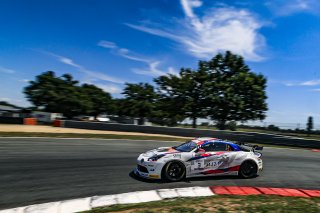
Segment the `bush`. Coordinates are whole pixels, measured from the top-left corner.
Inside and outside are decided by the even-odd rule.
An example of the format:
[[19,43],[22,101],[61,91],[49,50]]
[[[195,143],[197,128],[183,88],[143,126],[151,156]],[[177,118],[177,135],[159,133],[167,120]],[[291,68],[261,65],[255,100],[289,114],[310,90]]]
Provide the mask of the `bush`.
[[273,131],[279,131],[280,129],[280,128],[276,126],[271,124],[271,125],[268,126],[267,129]]
[[235,131],[237,127],[237,123],[235,121],[231,121],[227,124],[227,128],[232,131]]

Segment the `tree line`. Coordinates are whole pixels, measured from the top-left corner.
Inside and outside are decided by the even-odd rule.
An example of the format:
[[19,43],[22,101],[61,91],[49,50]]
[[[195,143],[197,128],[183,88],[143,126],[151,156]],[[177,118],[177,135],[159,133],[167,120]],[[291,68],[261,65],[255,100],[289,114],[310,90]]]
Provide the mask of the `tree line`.
[[154,85],[147,83],[126,83],[123,92],[123,98],[117,99],[113,98],[110,94],[95,86],[90,84],[84,84],[80,85],[70,74],[65,74],[58,78],[53,71],[49,71],[38,75],[34,81],[30,81],[30,85],[24,88],[24,92],[28,100],[38,109],[51,112],[59,112],[70,118],[77,115],[84,114],[96,116],[101,113],[105,113],[139,118],[140,124],[143,124],[145,119],[161,125],[173,126],[187,118],[191,118],[193,127],[197,126],[197,119],[202,118],[206,118],[214,120],[219,129],[225,129],[227,122],[233,121],[264,120],[267,109],[266,98],[266,79],[263,75],[252,72],[242,57],[227,51],[228,52],[218,54],[209,61],[199,61],[197,70],[182,67],[178,75],[170,74],[160,76],[154,79]]

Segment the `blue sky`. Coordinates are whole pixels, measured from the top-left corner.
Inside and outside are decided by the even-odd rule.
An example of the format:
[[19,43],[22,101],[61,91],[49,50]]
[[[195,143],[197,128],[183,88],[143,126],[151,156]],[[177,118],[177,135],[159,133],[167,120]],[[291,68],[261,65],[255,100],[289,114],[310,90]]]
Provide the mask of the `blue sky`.
[[181,67],[196,68],[197,61],[210,59],[219,51],[230,50],[243,56],[253,72],[264,74],[268,79],[267,91],[269,108],[267,122],[300,123],[304,125],[309,115],[314,117],[316,123],[320,117],[320,0],[314,0],[242,0],[211,1],[207,0],[110,0],[106,1],[100,0],[44,0],[0,0],[0,99],[22,106],[30,105],[25,99],[21,89],[37,75],[48,70],[54,71],[59,75],[70,73],[82,83],[92,83],[111,93],[115,97],[121,97],[121,91],[125,82],[152,82],[152,78],[168,73],[176,74]]

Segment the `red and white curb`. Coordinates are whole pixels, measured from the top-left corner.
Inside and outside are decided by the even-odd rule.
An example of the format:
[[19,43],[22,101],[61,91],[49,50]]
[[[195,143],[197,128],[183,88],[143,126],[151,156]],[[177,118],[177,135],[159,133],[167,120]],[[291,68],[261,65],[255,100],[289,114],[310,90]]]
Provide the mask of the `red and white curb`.
[[162,189],[146,191],[141,191],[111,195],[97,196],[62,201],[38,204],[10,209],[0,210],[0,213],[70,213],[90,210],[94,208],[114,205],[117,204],[129,204],[147,202],[180,197],[192,197],[211,196],[217,194],[242,195],[276,195],[283,196],[306,197],[320,197],[320,190],[308,190],[302,189],[280,188],[258,187],[219,186],[213,186],[211,187],[190,187],[184,188]]
[[76,199],[54,202],[27,206],[4,210],[0,211],[0,213],[70,213],[90,210],[94,208],[113,205],[118,204],[129,204],[163,200],[164,199],[182,197],[189,197],[208,196],[215,195],[209,187],[190,187],[186,188],[163,189],[146,191],[141,191],[126,193],[112,195],[98,196]]

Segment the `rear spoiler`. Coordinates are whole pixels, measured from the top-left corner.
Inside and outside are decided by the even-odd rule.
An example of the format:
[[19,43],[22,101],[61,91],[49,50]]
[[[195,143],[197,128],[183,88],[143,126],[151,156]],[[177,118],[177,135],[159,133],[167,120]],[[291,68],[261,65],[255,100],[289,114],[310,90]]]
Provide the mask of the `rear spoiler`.
[[241,142],[237,142],[236,144],[240,146],[242,148],[253,151],[261,151],[263,150],[263,146],[249,144]]

